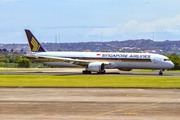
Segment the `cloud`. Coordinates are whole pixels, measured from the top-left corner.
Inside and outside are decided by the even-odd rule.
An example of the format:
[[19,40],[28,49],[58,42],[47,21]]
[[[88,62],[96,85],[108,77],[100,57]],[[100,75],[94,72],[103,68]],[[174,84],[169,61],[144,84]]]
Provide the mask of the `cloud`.
[[0,3],[0,5],[4,5],[8,3],[21,2],[24,0],[1,0]]
[[143,2],[143,4],[150,4],[150,2]]
[[4,0],[5,3],[16,2],[23,1],[21,0]]
[[82,29],[87,28],[111,28],[113,26],[58,26],[54,27],[43,27],[43,29],[65,29],[68,28],[66,29],[73,28],[84,28]]
[[97,34],[100,35],[102,30],[104,36],[110,36],[119,35],[127,33],[142,33],[159,32],[169,32],[176,35],[180,35],[180,14],[174,17],[175,18],[170,18],[170,17],[158,19],[154,21],[150,22],[139,23],[138,21],[134,20],[132,20],[124,24],[119,24],[115,27],[107,28],[98,28],[94,29],[87,34],[89,35],[93,35]]

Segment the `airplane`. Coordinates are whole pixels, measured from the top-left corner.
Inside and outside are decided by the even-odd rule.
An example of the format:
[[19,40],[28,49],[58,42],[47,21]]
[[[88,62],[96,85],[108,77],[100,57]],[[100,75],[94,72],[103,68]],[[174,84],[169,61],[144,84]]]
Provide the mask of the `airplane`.
[[60,67],[83,67],[86,69],[81,72],[84,74],[91,74],[91,72],[96,72],[99,74],[103,74],[107,73],[105,69],[118,69],[124,71],[130,71],[133,69],[146,69],[159,70],[159,75],[163,75],[163,71],[170,68],[174,67],[174,65],[170,59],[165,56],[159,54],[145,53],[129,53],[109,52],[50,52],[45,50],[31,32],[30,30],[26,29],[25,30],[26,36],[28,41],[31,52],[31,54],[30,55],[26,54],[24,56],[25,58],[51,66]]

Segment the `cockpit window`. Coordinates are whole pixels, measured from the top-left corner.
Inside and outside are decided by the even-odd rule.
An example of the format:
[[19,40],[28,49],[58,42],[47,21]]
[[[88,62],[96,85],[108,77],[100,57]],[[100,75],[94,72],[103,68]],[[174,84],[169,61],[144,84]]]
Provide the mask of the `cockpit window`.
[[164,59],[164,61],[170,61],[170,59]]

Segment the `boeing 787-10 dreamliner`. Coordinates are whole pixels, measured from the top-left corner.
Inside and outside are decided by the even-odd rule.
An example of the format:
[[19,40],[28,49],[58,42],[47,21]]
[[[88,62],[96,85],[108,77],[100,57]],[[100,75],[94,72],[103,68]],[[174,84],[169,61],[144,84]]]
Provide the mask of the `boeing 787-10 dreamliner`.
[[95,72],[100,73],[102,74],[106,72],[105,69],[117,69],[127,71],[129,71],[133,69],[146,69],[159,70],[159,75],[162,75],[164,70],[167,69],[174,67],[174,64],[165,56],[159,54],[145,53],[129,53],[109,52],[110,53],[102,52],[49,52],[44,49],[35,37],[31,32],[31,31],[25,29],[25,31],[28,41],[30,49],[32,53],[31,55],[24,55],[24,57],[37,62],[40,62],[47,65],[59,67],[83,67],[86,69],[81,72],[84,74],[91,74],[91,72]]

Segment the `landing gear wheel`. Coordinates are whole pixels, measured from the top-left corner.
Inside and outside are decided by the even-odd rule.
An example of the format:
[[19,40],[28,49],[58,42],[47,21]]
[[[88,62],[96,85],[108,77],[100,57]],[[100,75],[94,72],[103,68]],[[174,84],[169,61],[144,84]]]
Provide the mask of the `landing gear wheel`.
[[161,72],[159,72],[159,75],[163,75],[163,73]]
[[84,70],[83,72],[82,70],[82,74],[91,74],[91,71]]

